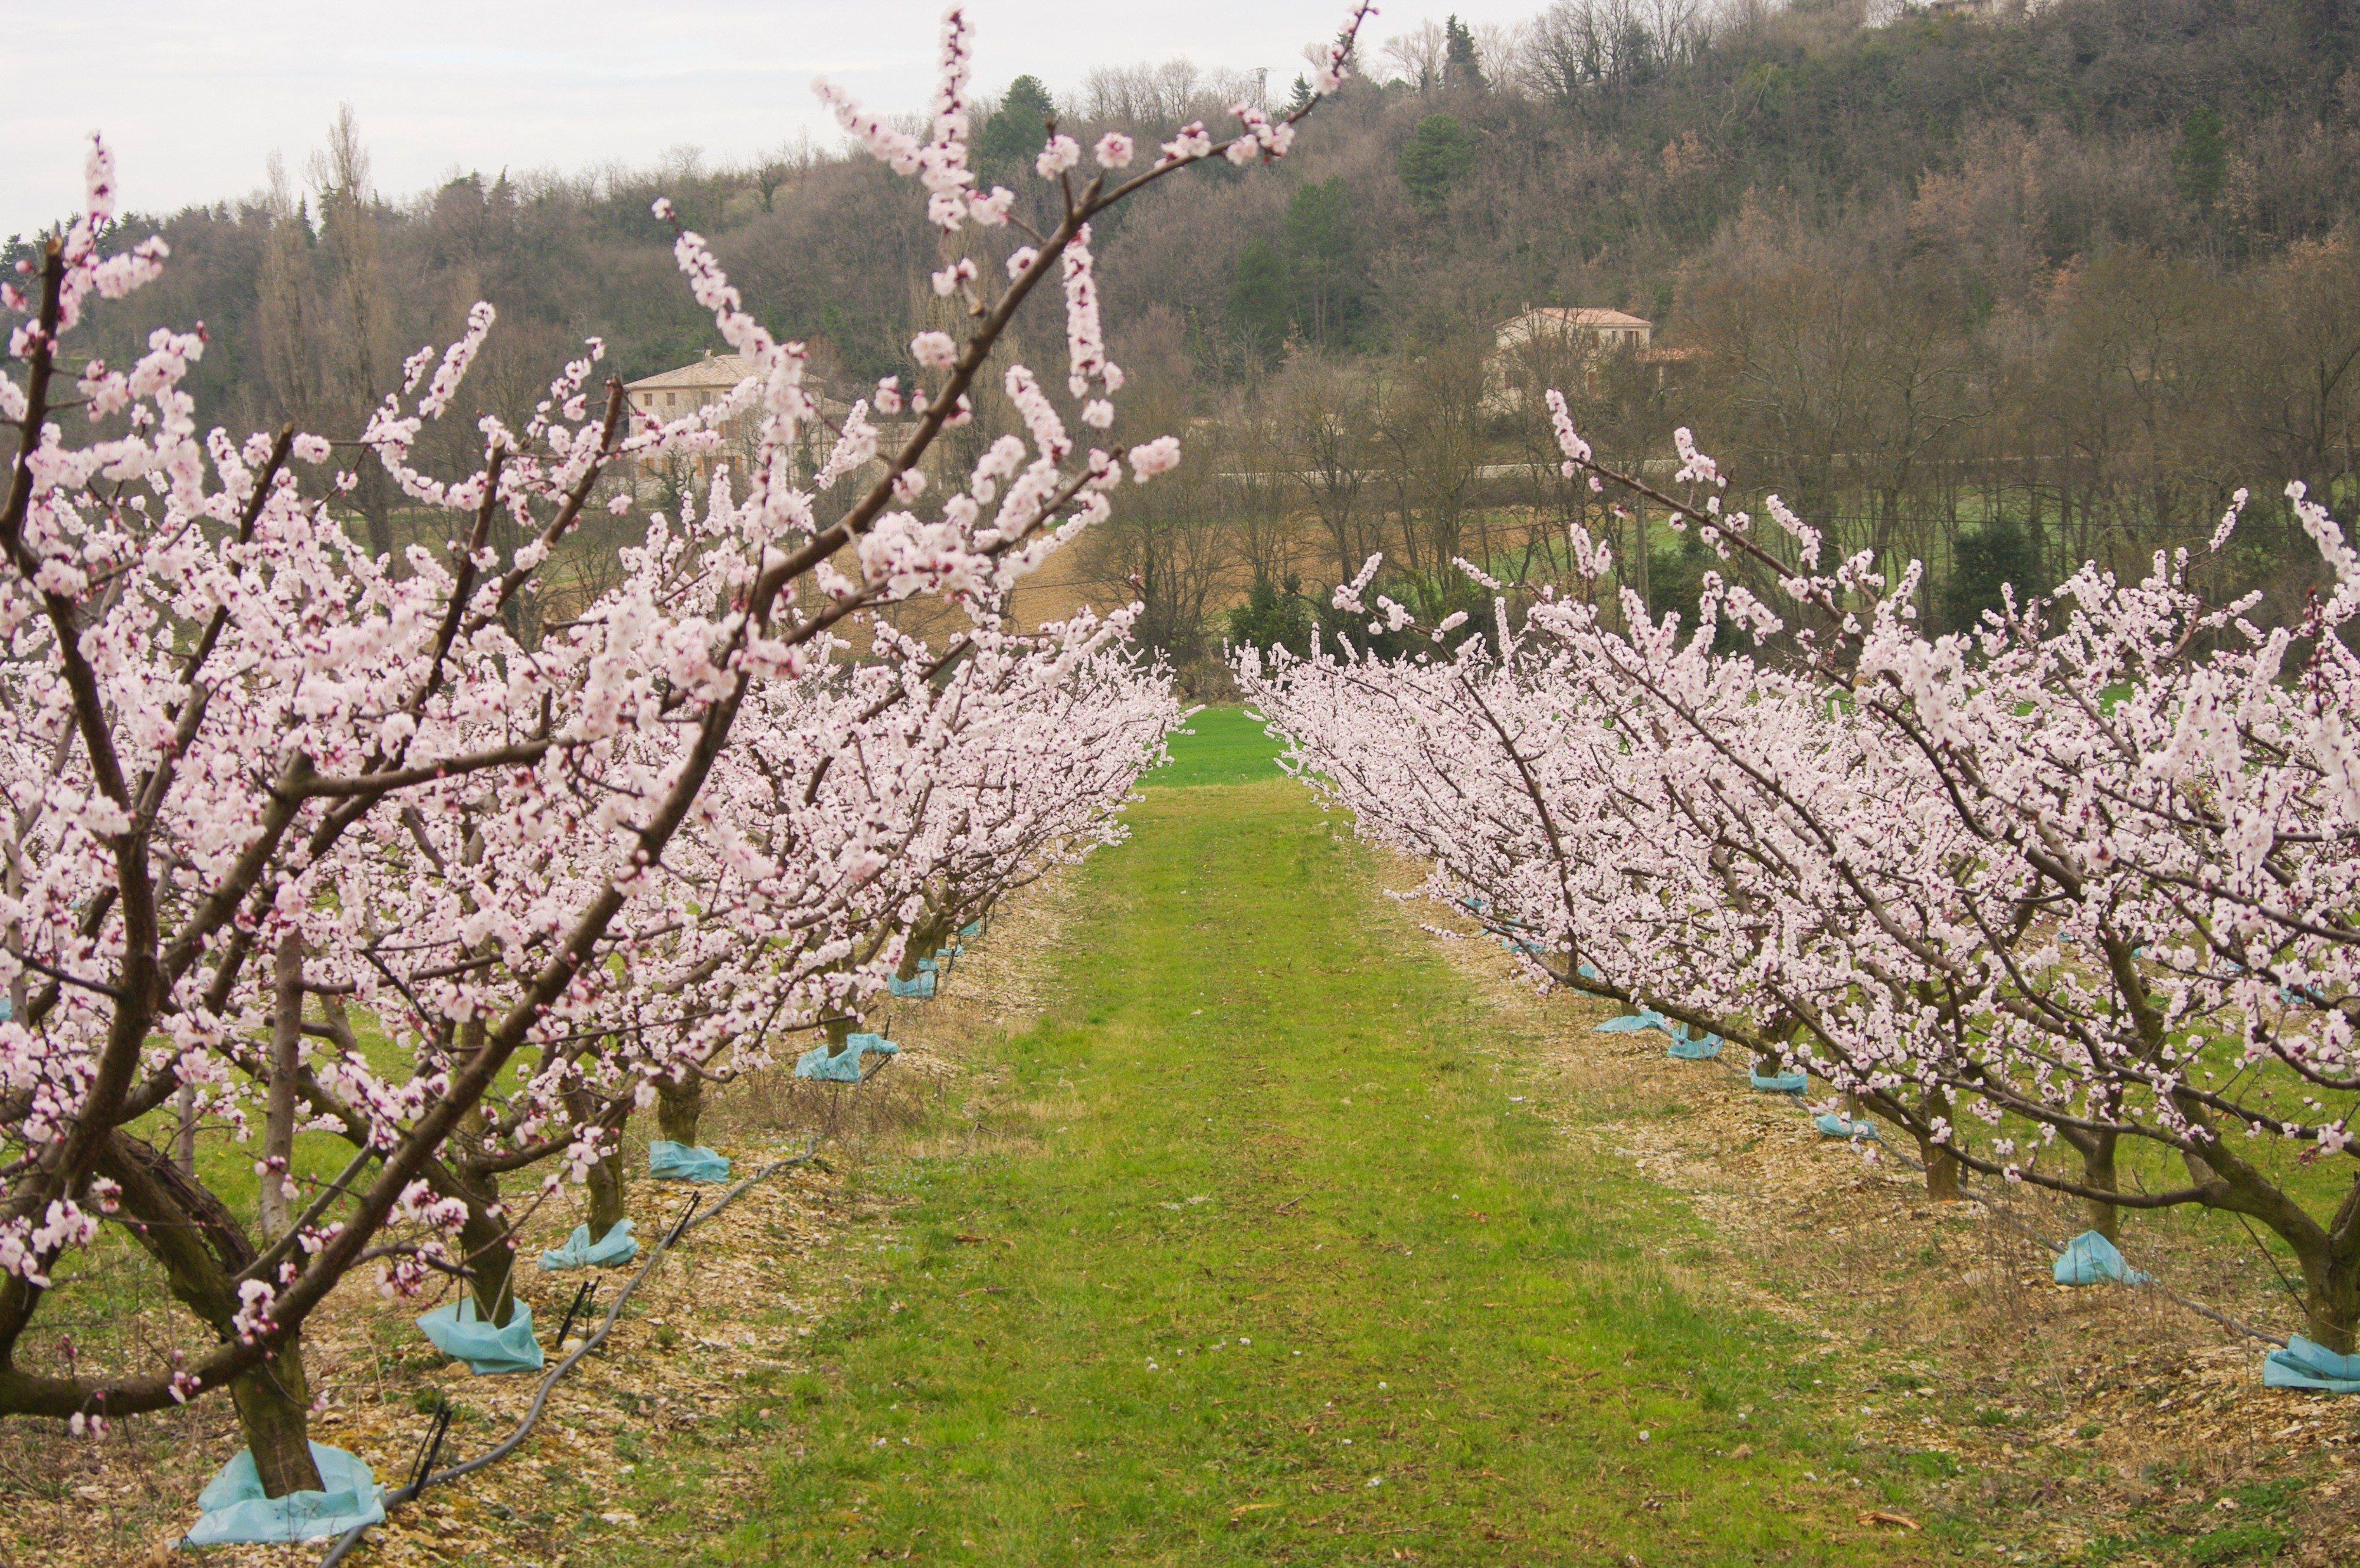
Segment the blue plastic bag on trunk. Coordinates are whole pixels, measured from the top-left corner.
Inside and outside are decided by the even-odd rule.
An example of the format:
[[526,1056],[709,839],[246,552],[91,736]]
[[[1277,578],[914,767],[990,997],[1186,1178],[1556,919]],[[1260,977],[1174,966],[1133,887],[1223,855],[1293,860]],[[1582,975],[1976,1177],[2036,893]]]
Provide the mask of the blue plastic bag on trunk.
[[1881,1137],[1874,1125],[1865,1119],[1849,1120],[1836,1114],[1825,1113],[1815,1117],[1815,1125],[1821,1135],[1826,1137],[1882,1141]]
[[309,1449],[323,1481],[323,1490],[295,1492],[276,1499],[266,1497],[250,1452],[243,1449],[202,1488],[198,1498],[202,1517],[182,1540],[187,1546],[251,1543],[291,1543],[335,1538],[355,1527],[382,1524],[385,1513],[372,1473],[366,1464],[346,1451],[311,1442]]
[[1765,1074],[1755,1069],[1749,1069],[1749,1083],[1754,1089],[1766,1093],[1800,1094],[1808,1091],[1808,1082],[1807,1075],[1801,1073],[1784,1073]]
[[867,1037],[855,1035],[848,1038],[846,1049],[832,1055],[829,1047],[824,1043],[805,1052],[797,1061],[793,1074],[800,1078],[833,1082],[857,1083],[862,1079],[859,1064],[865,1048],[859,1042]]
[[854,1033],[847,1036],[847,1045],[856,1050],[881,1055],[897,1055],[900,1050],[897,1043],[873,1033]]
[[1664,1029],[1668,1032],[1668,1019],[1663,1015],[1650,1009],[1635,1014],[1630,1014],[1610,1019],[1595,1027],[1594,1032],[1633,1032],[1652,1029]]
[[542,1254],[540,1266],[552,1271],[585,1267],[617,1267],[629,1262],[637,1255],[638,1244],[632,1235],[634,1221],[626,1217],[616,1224],[599,1241],[592,1242],[587,1224],[577,1226],[563,1245]]
[[1718,1056],[1723,1045],[1722,1038],[1709,1032],[1692,1039],[1685,1023],[1672,1026],[1672,1041],[1667,1050],[1667,1056],[1684,1060],[1705,1060]]
[[727,1159],[705,1148],[686,1146],[667,1139],[654,1139],[650,1144],[650,1176],[657,1179],[698,1181],[720,1181],[728,1179],[731,1167]]
[[923,967],[912,979],[905,980],[896,975],[888,978],[889,995],[897,997],[917,999],[931,999],[934,994],[935,972],[930,967]]
[[415,1320],[427,1337],[446,1355],[465,1360],[476,1376],[538,1370],[544,1366],[544,1354],[534,1336],[530,1306],[517,1301],[508,1324],[497,1327],[477,1316],[473,1296],[464,1296],[453,1302],[423,1314]]
[[2103,1235],[2092,1229],[2073,1237],[2055,1262],[2052,1275],[2056,1284],[2080,1286],[2106,1281],[2131,1284],[2147,1283],[2150,1276],[2130,1268],[2117,1248]]
[[2360,1355],[2340,1356],[2299,1334],[2293,1334],[2285,1349],[2271,1351],[2265,1358],[2263,1381],[2266,1387],[2301,1388],[2341,1394],[2360,1393]]

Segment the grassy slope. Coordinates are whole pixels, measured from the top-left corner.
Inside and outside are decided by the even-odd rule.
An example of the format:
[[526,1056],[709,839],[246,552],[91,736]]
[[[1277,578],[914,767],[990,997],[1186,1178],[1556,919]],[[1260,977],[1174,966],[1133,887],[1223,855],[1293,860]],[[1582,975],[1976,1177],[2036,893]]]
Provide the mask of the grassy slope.
[[[1658,1259],[1699,1240],[1684,1213],[1622,1171],[1584,1164],[1468,1043],[1464,989],[1368,891],[1360,858],[1288,783],[1159,791],[1133,813],[1137,837],[1087,871],[1066,957],[1061,1009],[1004,1050],[1011,1115],[1037,1139],[1018,1155],[903,1169],[905,1256],[816,1343],[830,1377],[803,1385],[803,1444],[718,1554],[738,1561],[848,1563],[872,1554],[994,1563],[1415,1561],[1895,1562],[1897,1541],[1868,1542],[1847,1511],[1780,1498],[1783,1480],[1845,1466],[1850,1435],[1793,1408],[1804,1346],[1772,1322],[1718,1313],[1669,1284]],[[1254,761],[1228,715],[1207,715],[1173,773],[1219,776]],[[662,1477],[646,1476],[650,1523],[665,1515]]]

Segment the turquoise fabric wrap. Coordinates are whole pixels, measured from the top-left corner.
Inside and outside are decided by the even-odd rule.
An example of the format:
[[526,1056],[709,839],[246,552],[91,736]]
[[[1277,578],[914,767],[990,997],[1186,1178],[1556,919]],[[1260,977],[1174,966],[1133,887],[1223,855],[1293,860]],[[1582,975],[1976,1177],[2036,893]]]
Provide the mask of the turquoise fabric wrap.
[[2298,1334],[2290,1336],[2286,1349],[2272,1351],[2265,1358],[2263,1381],[2266,1387],[2310,1389],[2338,1394],[2360,1393],[2360,1355],[2340,1356]]
[[577,1226],[563,1245],[542,1254],[540,1267],[552,1271],[585,1267],[617,1267],[629,1262],[637,1255],[638,1244],[632,1235],[634,1221],[626,1217],[611,1228],[602,1239],[593,1243],[586,1225]]
[[2147,1283],[2148,1275],[2130,1268],[2115,1246],[2094,1229],[2073,1237],[2055,1262],[2052,1278],[2059,1285],[2081,1286],[2106,1281],[2132,1284]]
[[1672,1041],[1667,1051],[1667,1056],[1684,1060],[1703,1060],[1718,1057],[1724,1043],[1720,1036],[1709,1032],[1691,1039],[1687,1024],[1676,1024],[1671,1027]]
[[656,1179],[697,1181],[716,1181],[728,1180],[731,1167],[727,1159],[708,1149],[687,1146],[665,1139],[654,1139],[650,1144],[650,1174]]
[[924,967],[912,979],[905,980],[897,975],[888,977],[888,993],[894,997],[919,999],[930,999],[935,993],[935,972],[930,967]]
[[343,1450],[312,1442],[310,1450],[325,1486],[320,1491],[298,1491],[275,1499],[266,1497],[249,1451],[243,1449],[202,1488],[198,1499],[202,1516],[182,1541],[188,1546],[258,1543],[294,1543],[334,1538],[355,1527],[381,1524],[386,1517],[371,1471],[363,1461]]
[[1850,1121],[1836,1114],[1825,1113],[1815,1116],[1815,1124],[1820,1133],[1826,1137],[1882,1141],[1881,1137],[1874,1125],[1866,1120]]
[[1808,1076],[1801,1073],[1783,1073],[1769,1074],[1750,1069],[1748,1076],[1751,1086],[1755,1090],[1768,1093],[1800,1094],[1807,1091],[1808,1084]]
[[831,1055],[827,1045],[824,1043],[810,1050],[798,1058],[794,1071],[796,1077],[827,1082],[858,1083],[861,1078],[859,1065],[864,1048],[858,1042],[863,1037],[852,1036],[842,1052]]
[[1639,1013],[1624,1015],[1609,1020],[1595,1027],[1594,1032],[1634,1032],[1651,1029],[1662,1029],[1668,1032],[1668,1019],[1664,1016],[1650,1009]]
[[522,1301],[516,1302],[508,1325],[497,1327],[478,1318],[472,1295],[424,1314],[414,1320],[429,1339],[446,1355],[466,1361],[475,1374],[486,1375],[539,1370],[544,1364],[543,1353],[533,1334],[530,1308]]

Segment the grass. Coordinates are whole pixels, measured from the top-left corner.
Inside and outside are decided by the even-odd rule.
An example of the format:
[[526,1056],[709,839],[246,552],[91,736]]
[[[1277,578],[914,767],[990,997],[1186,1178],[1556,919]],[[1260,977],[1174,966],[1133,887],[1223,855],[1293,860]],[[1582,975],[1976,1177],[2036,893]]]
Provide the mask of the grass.
[[1254,783],[1280,777],[1275,761],[1282,747],[1265,734],[1261,721],[1250,717],[1243,707],[1208,708],[1198,713],[1171,747],[1173,761],[1145,779],[1146,787],[1188,787]]
[[[710,1508],[692,1451],[639,1472],[646,1562],[691,1539],[717,1561],[824,1564],[902,1557],[973,1563],[1382,1562],[1896,1563],[1911,1552],[1853,1521],[1897,1484],[1812,1389],[1819,1342],[1690,1295],[1666,1267],[1710,1243],[1684,1208],[1619,1167],[1589,1160],[1541,1115],[1545,1092],[1505,1073],[1470,1036],[1476,1004],[1366,882],[1366,864],[1293,785],[1160,790],[1133,812],[1136,837],[1084,873],[1052,1014],[999,1047],[995,1152],[873,1170],[867,1180],[903,1203],[885,1273],[811,1341],[819,1370],[792,1392],[799,1432],[729,1534],[711,1541],[695,1521]],[[1167,784],[1251,767],[1253,733],[1237,713],[1202,716]]]

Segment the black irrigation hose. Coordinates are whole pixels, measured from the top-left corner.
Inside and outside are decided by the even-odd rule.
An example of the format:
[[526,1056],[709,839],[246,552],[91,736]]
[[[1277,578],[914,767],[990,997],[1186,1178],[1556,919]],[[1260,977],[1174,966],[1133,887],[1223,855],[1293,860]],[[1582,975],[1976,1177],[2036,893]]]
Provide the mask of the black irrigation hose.
[[[2286,1339],[2265,1332],[2164,1286],[2149,1270],[2143,1283],[2133,1288],[2149,1290],[2182,1307],[2221,1325],[2282,1349],[2289,1345]],[[1962,1175],[1961,1189],[1962,1196],[1982,1205],[1988,1213],[2055,1255],[2063,1256],[2065,1246],[2048,1238],[2008,1212],[2001,1201],[1967,1187]],[[1889,1156],[1922,1173],[1927,1169],[1921,1161],[1894,1147],[1886,1146]],[[1738,1070],[1733,1063],[1714,1059],[1717,1064],[1734,1074]]]
[[[419,1477],[382,1497],[387,1510],[415,1499],[431,1485],[447,1483],[488,1466],[514,1451],[530,1434],[557,1383],[607,1336],[628,1300],[664,1256],[686,1233],[711,1220],[743,1192],[780,1170],[804,1163],[825,1164],[815,1158],[816,1138],[803,1154],[777,1160],[725,1191],[712,1206],[699,1213],[695,1197],[610,1305],[596,1329],[543,1377],[522,1421],[504,1440],[476,1457]],[[357,1544],[369,1526],[358,1525],[338,1539],[322,1560],[319,1568],[333,1568]],[[433,1446],[439,1451],[441,1431],[449,1424],[447,1404],[439,1414]]]

